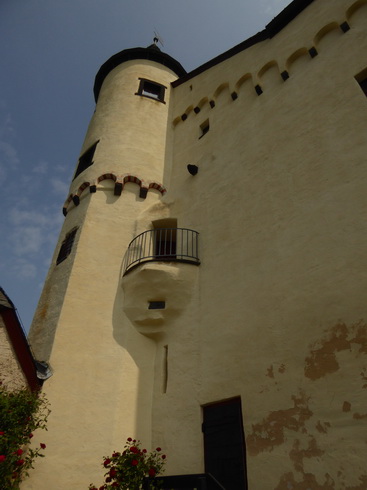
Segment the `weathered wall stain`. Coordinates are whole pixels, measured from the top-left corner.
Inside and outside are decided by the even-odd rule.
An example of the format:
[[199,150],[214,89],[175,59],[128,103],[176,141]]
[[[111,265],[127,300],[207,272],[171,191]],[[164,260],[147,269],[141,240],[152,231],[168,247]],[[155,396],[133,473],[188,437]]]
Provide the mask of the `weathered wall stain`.
[[[318,406],[319,402],[313,390],[306,390],[292,397],[293,405],[285,409],[272,411],[261,421],[254,424],[246,439],[248,453],[252,456],[256,456],[267,451],[271,451],[280,446],[285,445],[280,451],[286,450],[289,455],[288,466],[293,472],[283,473],[275,490],[337,490],[341,488],[348,490],[367,490],[367,479],[364,475],[359,478],[361,485],[346,487],[346,483],[351,483],[350,472],[341,471],[321,476],[319,472],[314,474],[304,472],[313,466],[313,461],[319,469],[325,457],[325,468],[328,468],[328,446],[323,445],[325,435],[333,429],[333,420],[324,420],[325,412],[321,418],[312,419],[314,413],[313,402]],[[343,351],[364,362],[362,358],[367,352],[367,324],[360,321],[350,325],[340,322],[323,332],[319,340],[309,345],[309,352],[302,366],[301,361],[299,367],[305,388],[309,382],[315,387],[315,381],[343,370],[342,360],[346,357],[337,354]],[[345,413],[350,420],[363,421],[367,418],[367,414],[349,401],[346,392],[339,401],[339,410]],[[278,361],[270,364],[266,371],[266,375],[269,379],[268,386],[282,384],[287,375],[285,364]],[[361,387],[367,388],[367,369],[361,366],[355,373],[355,377],[361,380]],[[333,401],[335,394],[331,389],[329,403]]]
[[335,487],[335,482],[327,472],[325,475],[325,481],[323,484],[319,484],[316,480],[315,475],[308,473],[304,473],[302,476],[302,481],[297,482],[294,477],[293,473],[290,472],[283,475],[280,480],[278,485],[273,490],[334,490],[339,487]]
[[366,369],[362,369],[364,370],[360,373],[360,375],[363,380],[364,381],[366,382],[363,386],[363,388],[367,388],[367,383]]
[[367,488],[367,475],[362,475],[358,478],[361,482],[361,484],[357,486],[349,486],[344,489],[347,490],[366,490]]
[[353,415],[353,419],[357,420],[366,419],[367,419],[367,414],[363,414],[355,413]]
[[321,340],[310,345],[310,355],[305,360],[305,364],[304,373],[306,377],[312,380],[318,379],[328,374],[335,372],[340,368],[335,353],[344,350],[350,350],[353,344],[358,344],[360,347],[358,352],[367,353],[367,327],[365,323],[359,322],[348,327],[345,323],[339,323],[329,330],[329,334]]
[[343,412],[349,412],[351,409],[351,404],[349,403],[350,402],[344,401],[343,406],[342,408]]
[[311,458],[315,457],[320,456],[325,452],[318,447],[316,439],[314,437],[310,437],[308,443],[308,447],[304,449],[301,448],[301,443],[299,439],[296,439],[293,444],[293,447],[289,454],[291,460],[293,461],[295,470],[300,472],[304,472],[303,463],[303,458]]
[[267,367],[267,372],[266,376],[271,377],[269,378],[274,378],[274,374],[273,365],[271,365],[268,369]]
[[[274,367],[275,366],[271,365],[270,366],[267,370],[266,376],[270,378],[274,378]],[[281,375],[282,374],[285,372],[285,368],[286,369],[284,364],[282,364],[278,367],[278,371]]]
[[315,427],[318,431],[318,432],[322,433],[326,433],[328,432],[328,428],[332,425],[328,422],[321,423],[321,421],[318,421]]
[[270,412],[269,414],[262,422],[252,425],[252,432],[246,437],[247,449],[251,455],[256,455],[264,451],[271,451],[274,447],[282,444],[285,439],[284,431],[287,429],[296,432],[303,431],[306,421],[311,418],[313,414],[308,406],[308,397],[301,391],[299,396],[292,396],[293,403],[293,407],[287,409]]

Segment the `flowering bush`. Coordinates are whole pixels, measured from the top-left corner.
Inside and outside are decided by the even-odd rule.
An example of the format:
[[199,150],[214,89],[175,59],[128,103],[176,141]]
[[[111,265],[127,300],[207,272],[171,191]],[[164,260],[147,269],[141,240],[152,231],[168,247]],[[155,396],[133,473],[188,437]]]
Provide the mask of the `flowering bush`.
[[150,489],[159,488],[159,479],[155,479],[163,470],[166,456],[161,454],[161,448],[158,447],[149,454],[146,449],[141,449],[141,442],[128,438],[122,453],[118,452],[114,452],[111,457],[104,457],[103,467],[108,471],[104,474],[106,483],[99,487],[90,484],[89,490],[139,490],[143,488],[143,482],[145,477],[149,477]]
[[45,444],[41,443],[39,448],[33,449],[27,447],[34,432],[37,428],[46,429],[46,422],[49,414],[48,403],[43,397],[24,389],[16,391],[9,391],[0,381],[0,486],[1,490],[15,490],[19,489],[20,482],[28,475],[28,470],[33,467],[33,462],[36,457],[40,456],[44,456],[40,451],[46,448]]

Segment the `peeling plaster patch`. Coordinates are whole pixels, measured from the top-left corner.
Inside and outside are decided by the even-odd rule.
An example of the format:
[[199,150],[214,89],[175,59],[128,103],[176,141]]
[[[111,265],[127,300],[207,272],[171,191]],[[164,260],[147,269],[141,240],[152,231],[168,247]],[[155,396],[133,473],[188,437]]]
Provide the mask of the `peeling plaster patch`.
[[339,368],[339,364],[336,358],[335,352],[351,349],[352,344],[356,344],[360,345],[359,353],[367,353],[367,327],[365,323],[359,322],[349,327],[343,323],[339,323],[330,329],[327,337],[310,345],[310,356],[305,358],[305,376],[312,380],[318,379],[328,374],[336,372]]
[[[283,490],[287,489],[292,490],[335,490],[335,483],[328,473],[325,474],[325,481],[323,484],[319,484],[316,480],[315,476],[309,473],[302,474],[303,480],[299,482],[295,481],[293,473],[290,472],[285,474],[282,476],[278,485],[274,490]],[[354,490],[353,488],[348,490]]]
[[316,439],[311,436],[308,442],[308,446],[305,450],[300,448],[300,442],[297,438],[294,442],[293,447],[289,454],[291,460],[293,461],[295,470],[300,472],[304,472],[303,463],[303,458],[312,458],[323,455],[325,451],[321,450],[317,445]]
[[349,403],[350,402],[344,401],[343,406],[342,408],[343,412],[349,412],[351,409],[351,404]]
[[308,407],[308,399],[302,391],[298,397],[292,396],[293,407],[287,409],[270,412],[268,416],[260,423],[252,425],[252,433],[247,436],[246,441],[248,450],[251,455],[256,455],[264,451],[270,451],[276,446],[283,444],[285,439],[284,430],[287,429],[296,432],[303,431],[306,420],[310,419],[314,413]]
[[355,413],[353,415],[353,419],[358,420],[367,419],[367,414],[363,414]]
[[367,486],[367,475],[361,475],[359,478],[359,479],[362,483],[360,485],[356,486],[349,486],[344,489],[347,490],[366,490]]
[[324,422],[324,424],[320,423],[322,422],[320,421],[319,420],[315,427],[321,433],[327,433],[329,428],[331,424],[327,422]]
[[279,373],[283,374],[285,371],[285,365],[283,364],[282,363],[278,370]]
[[265,375],[271,378],[274,378],[274,374],[273,365],[271,365],[267,370],[267,374]]
[[[365,380],[367,383],[367,377],[364,369],[360,374],[364,382]],[[366,382],[363,386],[363,388],[367,388],[367,384]]]

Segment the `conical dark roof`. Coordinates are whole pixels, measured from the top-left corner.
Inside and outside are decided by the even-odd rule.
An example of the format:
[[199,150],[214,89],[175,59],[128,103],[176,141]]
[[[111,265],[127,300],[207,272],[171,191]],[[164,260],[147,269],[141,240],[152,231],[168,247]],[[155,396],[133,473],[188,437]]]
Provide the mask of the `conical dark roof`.
[[180,77],[184,76],[187,73],[180,63],[166,53],[163,53],[157,45],[154,43],[146,48],[139,47],[124,50],[114,55],[110,58],[102,65],[97,74],[95,79],[94,90],[95,101],[97,102],[100,90],[103,82],[107,75],[117,66],[129,60],[140,59],[150,60],[161,64],[168,67]]

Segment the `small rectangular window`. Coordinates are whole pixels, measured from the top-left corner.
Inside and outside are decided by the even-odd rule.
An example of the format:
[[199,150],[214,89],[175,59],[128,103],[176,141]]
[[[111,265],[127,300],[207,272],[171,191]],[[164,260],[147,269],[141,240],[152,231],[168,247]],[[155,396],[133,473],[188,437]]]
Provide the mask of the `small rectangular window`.
[[199,139],[203,137],[204,135],[208,133],[210,127],[209,123],[209,119],[208,118],[205,122],[200,125],[201,133]]
[[359,84],[362,90],[367,97],[367,78],[359,82]]
[[62,243],[56,262],[57,265],[61,263],[63,261],[70,255],[73,245],[75,238],[76,233],[78,228],[75,228],[69,232]]
[[77,168],[74,177],[74,179],[87,168],[93,164],[93,159],[97,144],[98,144],[99,140],[95,143],[85,152],[83,154],[79,159],[78,167]]
[[165,91],[166,87],[162,85],[152,81],[146,79],[140,78],[140,82],[138,91],[135,95],[139,95],[154,99],[161,102],[165,103],[164,101]]
[[355,80],[356,79],[365,95],[367,96],[367,69],[364,70],[355,76]]
[[149,301],[149,304],[148,309],[165,309],[165,301]]

